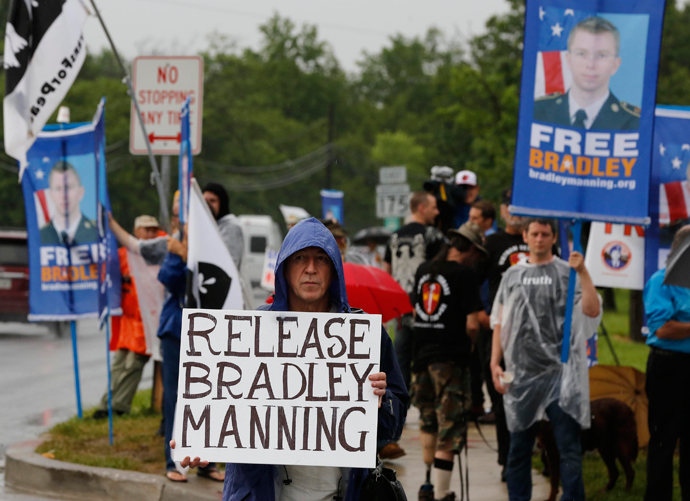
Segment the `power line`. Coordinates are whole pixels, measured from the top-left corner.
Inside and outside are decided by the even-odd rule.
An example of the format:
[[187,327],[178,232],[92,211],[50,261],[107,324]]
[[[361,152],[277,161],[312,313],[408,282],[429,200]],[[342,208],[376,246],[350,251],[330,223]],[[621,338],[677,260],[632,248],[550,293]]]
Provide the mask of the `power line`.
[[241,174],[253,174],[271,172],[286,169],[293,169],[300,166],[303,163],[315,162],[328,155],[329,146],[325,145],[313,151],[295,159],[291,159],[277,164],[262,166],[237,166],[227,165],[201,158],[194,160],[201,164],[223,172]]
[[229,191],[236,192],[259,191],[264,191],[278,188],[286,186],[308,177],[325,168],[328,164],[327,159],[313,164],[309,167],[297,173],[282,177],[250,183],[237,183],[230,181],[225,183]]

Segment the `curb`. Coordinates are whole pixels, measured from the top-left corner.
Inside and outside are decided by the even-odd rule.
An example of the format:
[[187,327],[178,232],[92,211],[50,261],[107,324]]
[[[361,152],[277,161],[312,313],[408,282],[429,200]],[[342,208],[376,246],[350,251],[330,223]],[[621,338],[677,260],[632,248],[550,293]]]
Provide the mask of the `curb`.
[[196,479],[196,475],[190,475],[187,483],[173,483],[167,480],[163,476],[101,467],[90,467],[46,458],[34,451],[42,440],[33,440],[12,445],[6,452],[5,483],[12,488],[35,494],[78,501],[87,500],[102,501],[165,501],[184,498],[190,501],[219,501],[222,497],[222,484]]

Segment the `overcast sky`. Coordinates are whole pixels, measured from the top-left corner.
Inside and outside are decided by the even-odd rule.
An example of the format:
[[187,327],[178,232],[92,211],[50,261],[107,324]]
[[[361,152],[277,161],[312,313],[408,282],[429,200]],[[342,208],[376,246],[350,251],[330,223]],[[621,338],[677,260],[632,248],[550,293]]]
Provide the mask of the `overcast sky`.
[[[320,39],[330,42],[338,59],[346,71],[354,71],[363,51],[375,53],[387,44],[389,35],[401,33],[408,37],[424,35],[429,27],[436,26],[450,36],[459,35],[467,37],[484,32],[485,21],[493,15],[506,12],[509,8],[506,0],[353,0],[339,2],[323,0],[255,0],[251,2],[232,0],[95,0],[119,51],[128,59],[153,52],[170,55],[190,55],[207,48],[209,34],[216,32],[227,35],[236,41],[240,47],[257,47],[260,39],[258,27],[276,12],[300,25],[306,23],[318,25]],[[97,20],[93,18],[88,20],[84,31],[89,52],[95,53],[109,44]]]

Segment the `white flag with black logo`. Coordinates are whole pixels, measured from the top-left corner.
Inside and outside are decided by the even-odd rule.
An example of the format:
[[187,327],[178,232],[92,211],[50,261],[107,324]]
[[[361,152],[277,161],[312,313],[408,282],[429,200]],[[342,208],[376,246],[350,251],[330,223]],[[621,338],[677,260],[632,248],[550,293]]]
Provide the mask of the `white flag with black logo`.
[[6,28],[3,63],[6,79],[3,114],[4,118],[4,145],[6,153],[20,161],[20,179],[26,164],[26,153],[54,111],[64,98],[75,79],[85,59],[86,48],[82,33],[82,27],[89,13],[81,0],[11,0]]
[[226,309],[243,310],[244,306],[239,272],[222,238],[217,225],[204,198],[196,180],[192,178],[189,208],[188,237],[188,254],[187,264],[189,273],[187,285],[188,289],[187,300],[187,306],[191,308],[214,309]]

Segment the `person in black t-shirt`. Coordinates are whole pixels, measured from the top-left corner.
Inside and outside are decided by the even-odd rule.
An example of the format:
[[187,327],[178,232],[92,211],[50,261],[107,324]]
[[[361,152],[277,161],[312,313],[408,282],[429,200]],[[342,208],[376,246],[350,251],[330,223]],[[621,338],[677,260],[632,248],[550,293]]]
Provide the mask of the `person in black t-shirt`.
[[[411,222],[394,232],[389,241],[384,259],[384,270],[393,276],[393,277],[409,295],[413,291],[415,274],[420,265],[435,256],[439,251],[445,239],[444,235],[432,225],[438,213],[436,198],[429,193],[421,191],[413,193],[410,200]],[[412,314],[408,314],[401,317],[395,332],[394,345],[398,362],[408,390],[410,389],[412,356],[412,325],[414,320]],[[396,459],[406,453],[396,443],[380,443],[379,448],[379,455],[381,459]]]
[[[394,232],[389,241],[384,260],[384,270],[390,274],[410,296],[413,290],[415,275],[420,265],[434,257],[440,250],[446,238],[439,230],[432,226],[438,211],[435,197],[424,191],[414,193],[410,200],[411,222]],[[401,328],[397,329],[395,335],[395,348],[401,370],[408,388],[410,387],[412,354],[412,314],[401,317]]]
[[419,500],[435,500],[430,480],[431,465],[434,465],[434,482],[438,499],[456,499],[449,488],[454,458],[467,444],[467,416],[471,406],[469,363],[473,341],[479,330],[478,312],[482,307],[479,291],[480,282],[473,265],[486,256],[486,250],[483,246],[483,232],[475,223],[467,222],[457,230],[448,231],[450,241],[432,261],[422,264],[417,271],[412,298],[415,311],[414,336],[414,380],[411,393],[412,404],[420,409],[420,430],[424,461],[427,467],[427,482],[421,487]]
[[529,247],[524,241],[522,233],[525,218],[509,214],[509,208],[511,197],[511,188],[503,192],[500,213],[506,225],[505,230],[494,233],[486,238],[486,248],[488,252],[488,259],[482,263],[482,275],[489,281],[489,299],[488,308],[479,315],[482,333],[481,338],[487,342],[477,344],[482,369],[492,403],[498,443],[498,464],[503,466],[502,479],[505,482],[505,467],[510,446],[510,435],[507,428],[502,397],[494,388],[490,368],[490,361],[492,346],[492,330],[490,326],[489,315],[504,272],[512,266],[529,257]]

